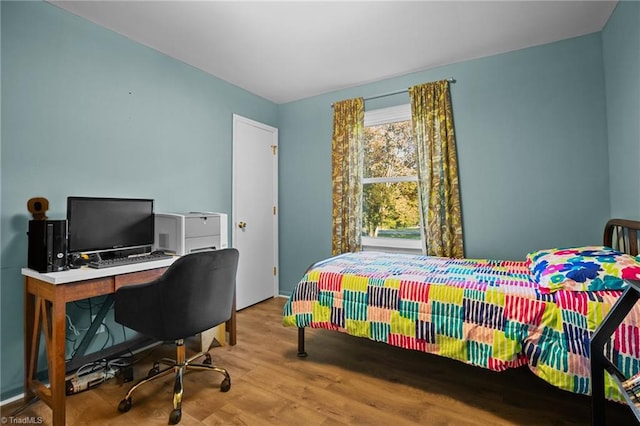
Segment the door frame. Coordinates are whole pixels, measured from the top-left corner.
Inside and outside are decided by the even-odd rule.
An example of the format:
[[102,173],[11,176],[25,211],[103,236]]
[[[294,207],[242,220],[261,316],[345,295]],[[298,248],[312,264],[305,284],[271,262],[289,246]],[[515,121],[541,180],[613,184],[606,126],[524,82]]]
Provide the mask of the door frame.
[[272,197],[274,212],[273,216],[272,229],[274,237],[273,244],[273,259],[275,270],[273,277],[273,297],[279,296],[279,277],[280,273],[279,262],[279,238],[278,217],[279,213],[278,196],[278,128],[250,119],[234,113],[233,118],[232,143],[232,214],[231,225],[233,229],[232,236],[233,247],[236,247],[238,229],[238,223],[236,203],[239,196],[236,186],[236,178],[237,162],[240,161],[239,149],[236,142],[237,136],[237,126],[242,123],[254,126],[272,133],[272,145],[274,147],[273,166],[273,192]]

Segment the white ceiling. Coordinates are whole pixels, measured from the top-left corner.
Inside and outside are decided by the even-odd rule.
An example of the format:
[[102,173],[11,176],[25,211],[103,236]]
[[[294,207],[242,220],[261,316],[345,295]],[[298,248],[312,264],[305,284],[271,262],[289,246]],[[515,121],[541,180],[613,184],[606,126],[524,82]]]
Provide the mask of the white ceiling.
[[602,30],[616,5],[616,1],[414,1],[410,2],[392,1],[323,2],[297,1],[274,2],[270,1],[50,1],[62,8],[276,103],[283,103],[412,72],[570,38]]

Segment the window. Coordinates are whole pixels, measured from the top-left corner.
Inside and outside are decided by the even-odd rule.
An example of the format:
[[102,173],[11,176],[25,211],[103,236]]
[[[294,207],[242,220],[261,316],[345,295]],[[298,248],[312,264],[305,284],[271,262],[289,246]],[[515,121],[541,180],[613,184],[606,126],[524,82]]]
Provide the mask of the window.
[[416,147],[412,134],[410,104],[365,112],[363,193],[362,242],[364,249],[371,248],[379,249],[384,248],[399,250],[421,250],[422,244],[420,208],[418,203]]

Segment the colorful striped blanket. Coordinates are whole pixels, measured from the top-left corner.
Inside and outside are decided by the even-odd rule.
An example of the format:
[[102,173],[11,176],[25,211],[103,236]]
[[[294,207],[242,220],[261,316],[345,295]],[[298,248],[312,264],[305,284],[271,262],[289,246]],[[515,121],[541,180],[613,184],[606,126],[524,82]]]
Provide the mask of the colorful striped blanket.
[[[496,371],[527,365],[538,376],[561,389],[584,394],[590,393],[589,338],[620,295],[620,291],[580,292],[560,291],[550,294],[542,291],[534,281],[527,262],[471,259],[456,259],[365,251],[340,255],[318,263],[308,270],[294,290],[283,311],[283,323],[287,326],[320,328],[339,331],[400,347],[436,354]],[[611,359],[615,359],[620,370],[629,377],[640,370],[639,319],[638,311],[634,310],[612,337],[612,343],[607,350]],[[613,400],[623,400],[612,378],[607,375],[606,396]]]

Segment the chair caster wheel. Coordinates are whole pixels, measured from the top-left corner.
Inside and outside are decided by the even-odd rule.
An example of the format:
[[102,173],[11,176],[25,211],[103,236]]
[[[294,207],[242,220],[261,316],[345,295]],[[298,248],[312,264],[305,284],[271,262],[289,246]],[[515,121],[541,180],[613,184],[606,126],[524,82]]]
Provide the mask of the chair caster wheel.
[[212,363],[212,359],[210,354],[208,353],[206,353],[205,356],[205,361],[204,359],[203,364],[207,365],[211,365]]
[[128,412],[130,410],[132,403],[132,402],[131,398],[128,398],[121,400],[118,406],[118,411],[122,413]]
[[170,413],[169,420],[169,424],[174,425],[179,423],[181,419],[181,410],[179,409],[175,409]]
[[230,380],[229,378],[225,378],[221,384],[220,387],[220,391],[223,392],[227,392],[230,390],[231,386]]

